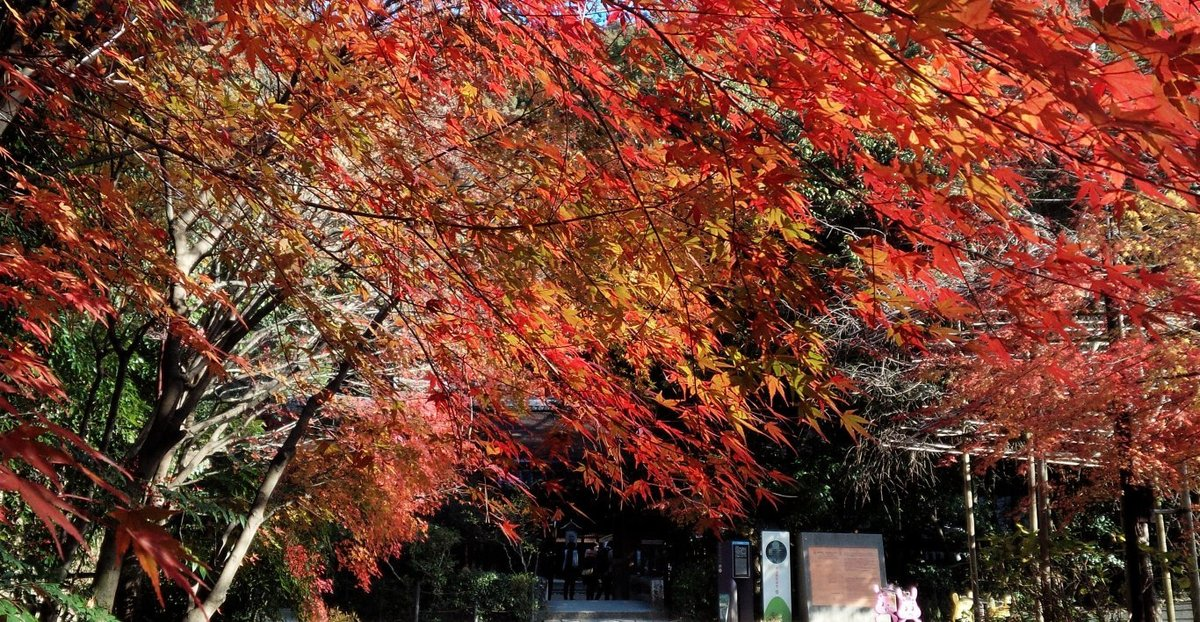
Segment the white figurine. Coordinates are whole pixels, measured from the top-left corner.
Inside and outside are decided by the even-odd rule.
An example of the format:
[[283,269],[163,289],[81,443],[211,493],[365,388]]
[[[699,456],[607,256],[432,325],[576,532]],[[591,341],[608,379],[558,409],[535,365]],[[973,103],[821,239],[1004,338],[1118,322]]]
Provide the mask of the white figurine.
[[910,590],[898,589],[896,592],[898,599],[898,603],[896,611],[897,619],[901,622],[921,622],[921,611],[917,603],[917,589],[914,585]]

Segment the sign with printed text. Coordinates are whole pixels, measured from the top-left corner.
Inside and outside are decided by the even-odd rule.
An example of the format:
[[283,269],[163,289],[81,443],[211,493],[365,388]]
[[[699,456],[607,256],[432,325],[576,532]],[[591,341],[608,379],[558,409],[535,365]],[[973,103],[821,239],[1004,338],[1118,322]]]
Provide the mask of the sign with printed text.
[[802,533],[800,547],[800,567],[803,596],[802,619],[806,622],[871,622],[874,616],[872,610],[875,597],[873,586],[886,584],[882,536],[876,534]]
[[834,547],[810,547],[808,551],[809,567],[811,572],[812,604],[819,606],[840,606],[871,607],[875,599],[871,585],[880,585],[882,581],[879,572],[877,551],[872,548]]
[[733,578],[750,578],[751,574],[750,567],[750,543],[747,541],[732,541],[733,553]]
[[764,622],[792,622],[792,612],[793,602],[792,598],[790,533],[785,531],[762,531],[761,536],[762,591]]

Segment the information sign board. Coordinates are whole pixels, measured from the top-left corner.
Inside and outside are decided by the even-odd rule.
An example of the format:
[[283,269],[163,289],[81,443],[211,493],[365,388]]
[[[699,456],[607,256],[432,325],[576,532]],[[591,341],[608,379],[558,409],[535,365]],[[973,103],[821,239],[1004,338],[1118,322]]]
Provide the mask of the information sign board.
[[802,589],[804,597],[803,618],[806,622],[869,622],[873,621],[874,586],[886,584],[882,537],[878,534],[802,533],[801,538],[801,558]]
[[748,578],[751,576],[750,572],[750,543],[746,541],[733,541],[733,578]]

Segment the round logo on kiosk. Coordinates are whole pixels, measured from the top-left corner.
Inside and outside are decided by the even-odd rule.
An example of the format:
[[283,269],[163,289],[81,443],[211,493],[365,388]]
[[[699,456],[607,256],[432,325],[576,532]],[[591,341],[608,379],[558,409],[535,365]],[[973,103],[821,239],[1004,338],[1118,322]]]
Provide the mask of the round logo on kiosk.
[[767,544],[765,552],[767,559],[774,564],[781,564],[787,557],[787,547],[781,542],[777,540],[773,540]]

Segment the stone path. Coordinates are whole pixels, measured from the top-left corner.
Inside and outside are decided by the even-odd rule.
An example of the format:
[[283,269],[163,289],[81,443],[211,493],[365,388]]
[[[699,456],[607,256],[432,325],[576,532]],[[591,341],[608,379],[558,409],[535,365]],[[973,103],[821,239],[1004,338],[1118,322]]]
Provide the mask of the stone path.
[[661,610],[644,601],[628,600],[552,600],[547,603],[545,622],[667,622],[671,619]]

